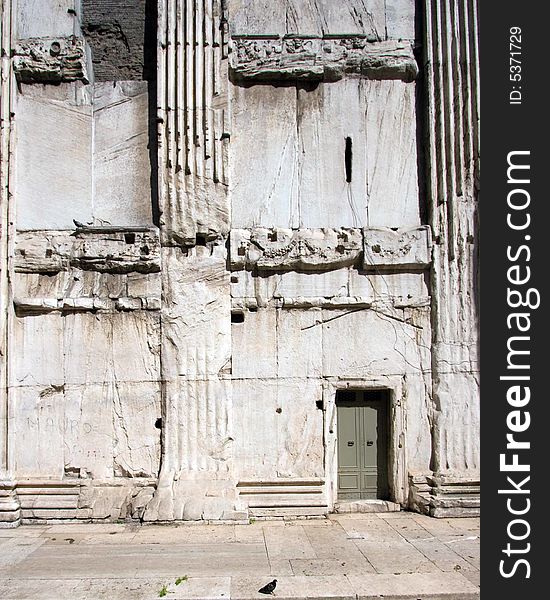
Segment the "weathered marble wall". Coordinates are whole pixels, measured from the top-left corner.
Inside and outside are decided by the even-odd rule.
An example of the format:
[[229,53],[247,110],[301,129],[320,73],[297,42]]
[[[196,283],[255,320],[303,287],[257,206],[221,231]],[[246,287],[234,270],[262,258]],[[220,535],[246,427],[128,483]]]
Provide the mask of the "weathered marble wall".
[[[2,52],[1,286],[0,523],[52,519],[245,519],[249,515],[324,514],[337,503],[336,390],[387,389],[390,393],[389,477],[392,501],[440,514],[446,506],[432,498],[478,476],[477,393],[473,296],[475,187],[470,186],[477,149],[461,163],[468,202],[461,213],[457,188],[445,198],[448,222],[434,190],[445,167],[440,122],[449,106],[437,94],[430,60],[419,66],[415,53],[420,20],[413,0],[326,1],[164,0],[136,3],[128,24],[134,38],[124,65],[108,53],[114,30],[99,26],[112,5],[111,22],[128,3],[109,0],[95,7],[75,1],[49,2],[19,0],[13,16],[2,2]],[[419,68],[429,83],[428,182],[424,181],[423,123],[418,106]],[[150,32],[152,13],[158,15],[156,81],[145,68],[153,62],[135,32]],[[425,29],[429,45],[440,21],[434,18]],[[449,508],[476,505],[463,500]]]

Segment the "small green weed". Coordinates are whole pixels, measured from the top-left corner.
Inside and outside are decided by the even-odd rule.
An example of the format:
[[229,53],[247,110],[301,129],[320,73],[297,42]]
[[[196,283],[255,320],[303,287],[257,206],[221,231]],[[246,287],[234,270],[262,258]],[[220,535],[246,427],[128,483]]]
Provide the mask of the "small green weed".
[[188,576],[186,575],[182,577],[178,577],[175,582],[175,585],[179,585],[183,582],[187,581],[188,580]]

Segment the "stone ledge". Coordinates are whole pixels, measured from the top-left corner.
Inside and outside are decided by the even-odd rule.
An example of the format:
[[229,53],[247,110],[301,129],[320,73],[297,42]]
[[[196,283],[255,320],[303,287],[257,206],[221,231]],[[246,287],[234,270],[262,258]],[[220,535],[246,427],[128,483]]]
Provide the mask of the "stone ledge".
[[431,262],[431,241],[430,228],[426,226],[406,229],[364,228],[364,252],[363,269],[368,270],[392,269],[401,270],[406,268],[421,269],[428,267]]
[[282,517],[286,516],[323,515],[327,513],[328,509],[324,495],[324,480],[319,478],[309,478],[307,479],[296,479],[245,481],[239,481],[236,488],[240,498],[248,507],[251,516],[273,516]]
[[15,48],[15,53],[13,64],[15,74],[18,81],[24,83],[54,83],[78,81],[89,83],[88,71],[86,62],[86,44],[84,39],[73,36],[68,37],[42,38],[31,38],[19,40]]
[[20,502],[16,488],[16,483],[10,479],[0,479],[0,529],[14,528],[20,526],[21,518]]
[[161,303],[160,298],[128,298],[124,297],[115,299],[107,298],[82,297],[58,299],[56,298],[16,298],[14,300],[15,309],[18,316],[22,316],[30,314],[43,314],[55,312],[63,313],[88,312],[113,312],[117,311],[121,312],[138,311],[144,310],[149,311],[158,311],[161,307]]
[[321,37],[317,36],[289,35],[240,36],[234,35],[231,42],[230,67],[233,79],[237,81],[252,82],[296,81],[327,82],[337,81],[348,75],[378,80],[394,79],[410,82],[414,81],[418,73],[418,66],[415,60],[411,43],[392,40],[378,41],[361,34],[342,34]]
[[464,517],[480,517],[480,490],[479,479],[468,477],[433,475],[409,475],[409,509],[437,518]]
[[352,266],[359,266],[366,270],[425,270],[431,265],[431,235],[429,225],[409,228],[396,229],[386,228],[302,228],[298,229],[270,228],[232,229],[230,233],[230,267],[232,271],[251,269],[270,272],[300,271],[309,272],[317,272]]
[[51,275],[74,268],[85,271],[94,271],[102,273],[121,274],[136,273],[147,274],[160,272],[160,244],[159,233],[156,228],[147,228],[77,227],[75,231],[26,231],[17,233],[15,255],[15,273],[42,274]]
[[369,499],[365,500],[355,500],[336,502],[334,506],[334,512],[339,514],[348,513],[375,513],[398,512],[401,510],[401,506],[397,503],[390,501],[378,499]]

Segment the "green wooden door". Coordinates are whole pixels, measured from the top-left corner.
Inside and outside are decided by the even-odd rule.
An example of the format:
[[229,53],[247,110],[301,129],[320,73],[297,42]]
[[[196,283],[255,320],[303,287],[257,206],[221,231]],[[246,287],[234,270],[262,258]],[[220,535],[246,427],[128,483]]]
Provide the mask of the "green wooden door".
[[342,500],[361,499],[387,499],[389,494],[388,479],[388,430],[387,391],[349,391],[338,392],[336,399],[337,407],[338,465],[338,498]]

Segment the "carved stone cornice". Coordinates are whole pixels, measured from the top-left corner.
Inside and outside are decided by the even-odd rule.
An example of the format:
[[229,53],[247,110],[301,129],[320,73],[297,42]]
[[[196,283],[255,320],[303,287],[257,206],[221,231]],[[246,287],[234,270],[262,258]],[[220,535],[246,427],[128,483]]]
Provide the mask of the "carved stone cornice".
[[412,269],[418,270],[429,267],[431,260],[431,232],[428,226],[400,229],[376,228],[364,228],[364,248],[363,269],[370,270],[393,269],[391,270]]
[[231,42],[230,66],[233,80],[247,82],[270,82],[280,80],[301,80],[316,82],[341,80],[346,74],[372,79],[396,79],[408,82],[413,81],[418,73],[418,66],[414,57],[411,43],[406,41],[372,41],[365,35],[342,34],[321,37],[289,35],[285,36],[272,35],[258,36],[233,36]]
[[362,237],[360,229],[300,229],[296,230],[279,228],[268,229],[264,228],[256,228],[248,230],[232,229],[230,239],[230,260],[232,270],[254,267],[261,270],[315,270],[341,267],[353,264],[362,252]]
[[15,271],[21,273],[53,274],[75,268],[85,271],[95,271],[101,273],[123,274],[128,273],[155,273],[160,271],[160,247],[159,234],[156,228],[137,228],[81,227],[72,233],[64,231],[54,232],[21,232],[17,235],[15,257]]
[[381,228],[348,228],[294,229],[274,228],[232,229],[230,237],[230,264],[232,270],[254,269],[266,271],[321,271],[355,265],[365,270],[400,270],[407,269],[420,270],[428,268],[431,262],[431,241],[430,228],[425,226],[399,229]]
[[89,82],[86,59],[85,39],[74,36],[69,37],[41,38],[31,38],[19,40],[15,48],[15,53],[13,61],[13,67],[17,80],[24,83],[51,83],[68,82],[80,80],[85,83]]

